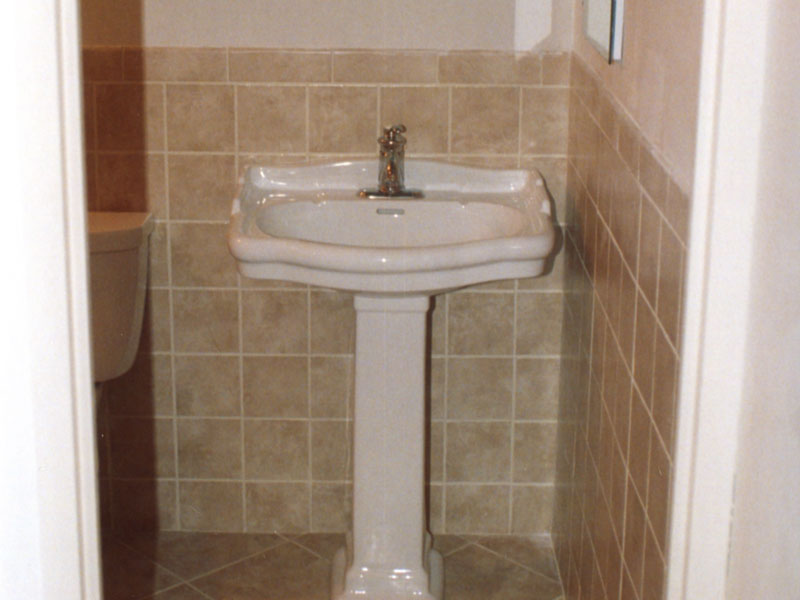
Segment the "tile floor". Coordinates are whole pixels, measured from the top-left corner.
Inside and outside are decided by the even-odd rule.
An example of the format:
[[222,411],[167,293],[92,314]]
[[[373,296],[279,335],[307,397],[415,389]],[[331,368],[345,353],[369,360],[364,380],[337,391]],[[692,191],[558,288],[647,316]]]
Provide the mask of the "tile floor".
[[[331,561],[335,550],[345,542],[343,534],[311,534],[292,536],[269,534],[225,534],[162,532],[125,538],[106,538],[103,544],[104,600],[327,600]],[[561,598],[562,592],[551,547],[519,537],[503,536],[467,536],[441,535],[435,537],[434,546],[445,556],[445,600],[552,600]]]

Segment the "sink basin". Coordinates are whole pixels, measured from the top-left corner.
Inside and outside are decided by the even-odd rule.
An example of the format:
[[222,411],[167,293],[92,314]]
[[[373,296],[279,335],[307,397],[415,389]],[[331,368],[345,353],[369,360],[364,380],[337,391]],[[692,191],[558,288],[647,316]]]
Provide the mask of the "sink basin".
[[286,280],[357,292],[393,295],[427,295],[492,280],[540,275],[555,239],[548,196],[541,175],[535,171],[470,168],[431,161],[406,160],[406,186],[423,190],[424,198],[360,198],[357,191],[375,184],[378,162],[366,160],[293,167],[252,167],[247,171],[239,196],[234,200],[228,241],[241,273],[247,277]]

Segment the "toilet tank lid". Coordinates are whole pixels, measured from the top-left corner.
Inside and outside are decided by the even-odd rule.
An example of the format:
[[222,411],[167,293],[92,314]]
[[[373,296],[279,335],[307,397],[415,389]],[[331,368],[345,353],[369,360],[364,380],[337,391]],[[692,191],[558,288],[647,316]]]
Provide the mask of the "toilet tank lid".
[[90,252],[108,252],[125,250],[138,247],[145,242],[153,227],[153,220],[150,213],[142,212],[104,212],[90,211],[88,220],[89,232],[89,244]]

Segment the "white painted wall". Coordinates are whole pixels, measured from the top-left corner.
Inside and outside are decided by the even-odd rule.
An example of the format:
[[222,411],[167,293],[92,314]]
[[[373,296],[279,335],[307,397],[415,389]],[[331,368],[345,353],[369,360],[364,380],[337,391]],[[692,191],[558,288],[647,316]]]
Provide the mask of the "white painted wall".
[[800,78],[797,70],[800,63],[800,4],[795,0],[773,0],[766,9],[768,21],[757,205],[753,235],[754,242],[744,392],[735,489],[731,559],[726,597],[735,600],[796,597],[800,592],[800,570],[797,563],[800,552],[800,118]]
[[81,0],[84,45],[125,45],[221,47],[414,49],[439,50],[473,49],[492,50],[528,50],[534,47],[550,50],[567,50],[571,44],[572,0],[291,0],[120,0]]
[[0,236],[0,272],[4,275],[0,300],[0,486],[0,598],[35,600],[100,599],[95,481],[95,456],[89,333],[78,40],[77,0],[0,3],[0,76],[6,83],[0,105],[0,176],[3,182],[4,227]]

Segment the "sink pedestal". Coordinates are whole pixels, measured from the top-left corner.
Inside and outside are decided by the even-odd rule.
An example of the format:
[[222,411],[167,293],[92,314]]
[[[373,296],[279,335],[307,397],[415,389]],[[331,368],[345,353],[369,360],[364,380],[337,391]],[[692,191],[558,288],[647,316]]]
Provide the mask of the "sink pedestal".
[[354,418],[354,478],[352,543],[338,552],[333,565],[332,600],[441,600],[443,589],[442,557],[430,548],[431,538],[426,529],[424,482],[425,438],[425,362],[426,316],[430,303],[429,296],[382,297],[357,295],[355,299],[356,319],[355,401]]

